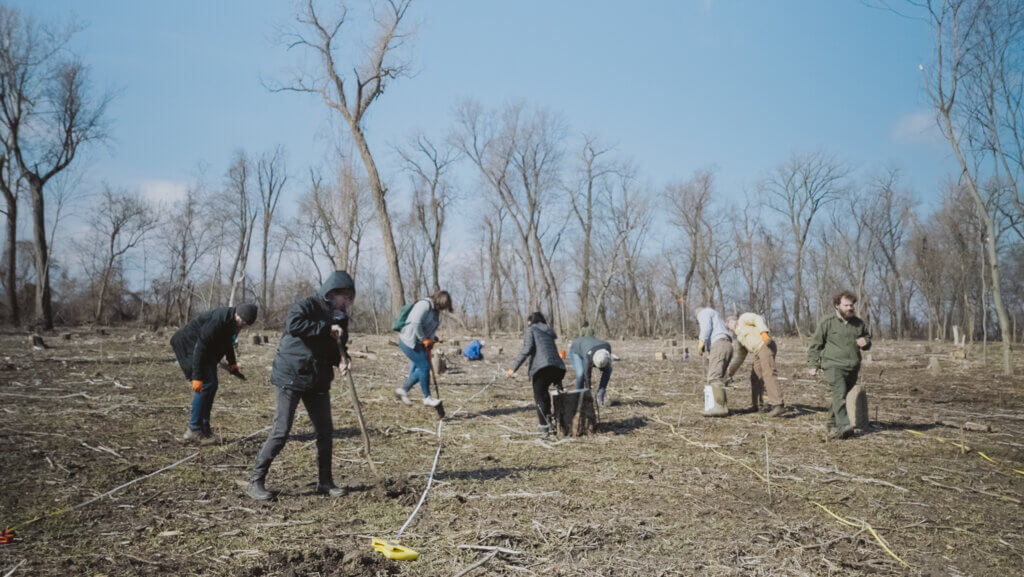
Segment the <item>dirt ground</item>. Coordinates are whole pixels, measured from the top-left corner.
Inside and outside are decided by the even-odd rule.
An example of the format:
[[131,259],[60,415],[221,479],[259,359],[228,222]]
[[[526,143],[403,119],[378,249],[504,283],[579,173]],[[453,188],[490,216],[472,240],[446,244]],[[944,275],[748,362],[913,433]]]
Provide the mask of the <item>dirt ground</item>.
[[[701,364],[664,340],[612,342],[617,361],[598,435],[572,439],[540,439],[525,369],[511,380],[501,374],[519,348],[516,336],[489,341],[484,362],[455,361],[439,385],[449,415],[461,408],[443,427],[443,447],[433,488],[401,541],[421,553],[417,562],[388,561],[371,550],[370,537],[394,537],[420,498],[437,448],[435,411],[418,404],[398,405],[391,392],[407,373],[407,361],[384,337],[356,335],[351,349],[376,352],[378,360],[354,360],[354,375],[371,433],[372,455],[383,478],[375,480],[363,460],[355,415],[341,381],[334,384],[335,480],[351,489],[347,498],[331,499],[315,495],[316,465],[309,423],[300,407],[293,437],[273,466],[266,484],[280,495],[269,503],[252,502],[242,489],[271,419],[274,397],[268,371],[278,338],[257,347],[243,332],[239,362],[249,381],[239,382],[222,373],[212,421],[221,442],[196,448],[179,440],[186,427],[190,391],[167,343],[171,333],[79,330],[45,337],[50,349],[33,349],[26,334],[0,335],[0,526],[16,526],[14,542],[0,545],[0,575],[218,575],[868,575],[1018,575],[1024,573],[1024,377],[999,378],[992,346],[987,365],[978,346],[965,362],[951,359],[951,345],[878,341],[860,376],[869,393],[871,428],[852,440],[826,441],[825,386],[805,376],[803,350],[795,339],[781,342],[779,362],[790,414],[780,420],[749,412],[749,385],[742,378],[729,389],[732,417],[701,418]],[[76,509],[68,509],[192,455],[198,456]],[[964,421],[992,427],[991,433],[962,429]],[[1024,352],[1014,351],[1019,375]]]

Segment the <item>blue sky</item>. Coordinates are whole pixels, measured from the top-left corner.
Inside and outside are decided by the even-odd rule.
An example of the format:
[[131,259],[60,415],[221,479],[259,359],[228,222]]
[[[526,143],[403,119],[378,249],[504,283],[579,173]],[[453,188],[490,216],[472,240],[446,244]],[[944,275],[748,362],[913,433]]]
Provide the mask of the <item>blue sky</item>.
[[[863,173],[889,166],[902,167],[906,182],[926,205],[952,170],[948,148],[932,125],[918,67],[930,59],[932,38],[926,24],[848,0],[615,2],[419,0],[411,11],[419,26],[413,46],[414,77],[398,80],[375,105],[366,123],[372,147],[379,152],[384,177],[402,185],[390,147],[418,129],[437,136],[446,132],[454,103],[471,96],[490,108],[519,98],[561,113],[573,132],[595,132],[635,160],[645,180],[659,190],[668,180],[687,177],[696,168],[716,167],[722,195],[733,196],[752,189],[758,177],[794,152],[824,147]],[[287,53],[277,39],[277,28],[291,23],[291,1],[126,1],[16,0],[11,3],[45,21],[68,20],[72,15],[88,26],[76,36],[74,47],[92,68],[94,82],[119,92],[111,110],[113,142],[90,153],[86,182],[106,181],[160,196],[172,196],[205,165],[207,182],[219,184],[233,152],[241,147],[256,153],[284,144],[293,174],[325,159],[332,129],[323,103],[308,95],[268,93],[260,80],[284,79],[298,55]],[[466,171],[462,188],[472,187],[472,173]]]

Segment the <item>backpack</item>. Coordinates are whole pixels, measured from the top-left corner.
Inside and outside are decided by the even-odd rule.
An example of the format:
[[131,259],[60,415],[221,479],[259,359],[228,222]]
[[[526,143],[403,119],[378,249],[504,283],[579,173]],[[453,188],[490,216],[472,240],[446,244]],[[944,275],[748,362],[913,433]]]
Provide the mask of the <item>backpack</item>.
[[403,306],[400,310],[398,315],[394,317],[392,324],[392,330],[399,333],[408,323],[408,317],[411,310],[416,303],[416,301]]
[[482,345],[479,340],[475,340],[463,349],[462,353],[469,361],[481,360],[483,359],[482,350]]

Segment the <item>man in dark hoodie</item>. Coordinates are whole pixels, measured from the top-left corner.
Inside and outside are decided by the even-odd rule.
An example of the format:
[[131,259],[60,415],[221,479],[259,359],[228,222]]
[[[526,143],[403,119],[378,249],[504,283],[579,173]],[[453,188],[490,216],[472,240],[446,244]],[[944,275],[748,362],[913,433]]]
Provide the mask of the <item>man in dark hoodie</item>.
[[265,487],[265,478],[273,460],[284,446],[293,423],[295,412],[300,400],[306,408],[315,432],[319,478],[316,492],[332,496],[344,496],[347,491],[334,485],[332,470],[332,444],[333,426],[330,405],[330,384],[334,377],[334,367],[338,366],[344,376],[352,364],[347,353],[349,309],[355,296],[354,281],[346,271],[334,271],[322,286],[318,294],[296,302],[287,315],[285,331],[274,358],[271,381],[277,388],[276,410],[272,430],[257,456],[247,493],[252,499],[267,500],[273,496]]
[[551,434],[551,400],[548,388],[554,383],[560,390],[566,370],[563,362],[559,355],[556,343],[557,335],[546,323],[544,316],[539,312],[533,312],[528,318],[528,325],[525,331],[523,345],[518,357],[506,374],[511,377],[520,366],[529,358],[529,374],[532,379],[534,398],[538,413],[540,434]]
[[211,410],[218,387],[217,366],[222,358],[227,357],[228,372],[239,379],[246,379],[238,369],[234,348],[238,331],[256,321],[258,310],[256,304],[243,304],[237,307],[223,307],[204,312],[173,334],[170,343],[185,377],[191,382],[193,394],[189,425],[184,435],[184,440],[192,442],[209,439],[213,436],[210,421]]

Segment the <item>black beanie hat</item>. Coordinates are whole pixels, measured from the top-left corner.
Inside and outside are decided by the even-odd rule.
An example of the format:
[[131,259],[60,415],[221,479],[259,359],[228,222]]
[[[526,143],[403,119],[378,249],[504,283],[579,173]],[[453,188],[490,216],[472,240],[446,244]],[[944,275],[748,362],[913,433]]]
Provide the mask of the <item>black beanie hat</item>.
[[239,305],[236,309],[236,313],[245,321],[247,325],[252,325],[257,318],[258,309],[257,305],[249,303]]

